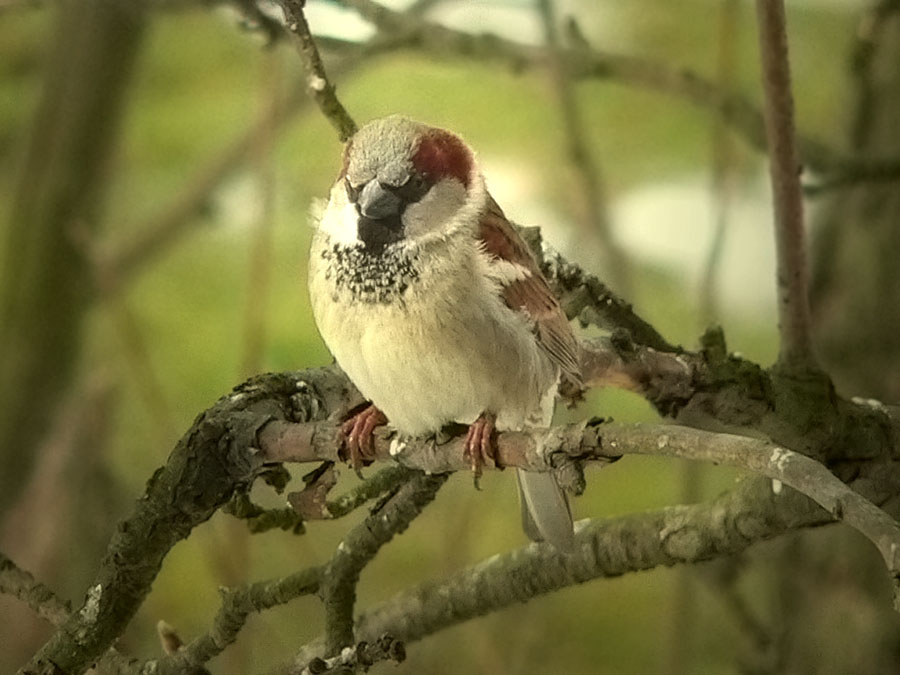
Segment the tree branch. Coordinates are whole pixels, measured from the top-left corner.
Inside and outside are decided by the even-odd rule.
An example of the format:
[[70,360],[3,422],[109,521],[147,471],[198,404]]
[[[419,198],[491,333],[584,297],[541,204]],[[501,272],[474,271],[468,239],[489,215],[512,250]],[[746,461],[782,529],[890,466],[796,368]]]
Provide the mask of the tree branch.
[[353,613],[356,597],[356,588],[360,574],[382,546],[389,542],[397,534],[402,533],[434,498],[438,490],[447,480],[448,474],[437,475],[415,474],[381,505],[376,507],[364,521],[352,529],[342,540],[324,572],[323,599],[325,611],[326,657],[333,657],[339,654],[343,648],[352,644],[354,635]]
[[175,675],[193,671],[220,653],[233,642],[251,614],[284,604],[299,597],[318,593],[322,581],[323,567],[311,567],[280,579],[254,583],[234,589],[222,589],[222,604],[214,620],[210,631],[181,648],[156,661],[145,663],[141,671],[142,675]]
[[58,598],[52,590],[40,582],[36,581],[32,575],[18,567],[10,558],[0,552],[0,593],[12,595],[22,601],[44,619],[55,626],[62,624],[69,615],[71,608],[64,602]]
[[[0,593],[9,594],[21,600],[40,616],[54,626],[62,626],[70,616],[71,608],[68,603],[60,600],[50,588],[38,581],[28,572],[18,567],[10,558],[0,552]],[[111,646],[101,658],[102,663],[112,672],[131,675],[138,671],[136,662],[120,653]]]
[[[627,425],[589,421],[572,425],[501,433],[497,439],[497,462],[502,467],[515,467],[532,471],[554,471],[568,478],[560,483],[578,493],[583,490],[583,461],[611,461],[624,454],[645,454],[671,456],[737,467],[763,475],[793,488],[815,501],[834,517],[857,529],[876,546],[892,576],[900,577],[900,527],[890,516],[836,478],[825,466],[810,458],[765,440],[727,434],[715,433],[673,425]],[[272,422],[259,435],[261,451],[272,462],[309,462],[336,458],[340,427],[332,422],[299,424]],[[390,431],[377,433],[375,453],[380,460],[393,459],[406,467],[434,473],[463,470],[469,466],[464,449],[463,435],[439,446],[431,439],[412,439],[400,441]]]
[[21,675],[81,673],[105,651],[120,634],[146,597],[166,555],[177,542],[187,537],[194,527],[210,518],[215,511],[229,501],[236,490],[248,485],[267,470],[261,455],[253,452],[258,430],[272,419],[314,420],[326,410],[339,410],[353,395],[342,377],[336,377],[333,368],[306,371],[302,382],[287,374],[253,377],[201,415],[177,445],[166,464],[150,480],[132,515],[119,525],[81,608],[72,614],[21,671]]
[[[259,476],[272,471],[268,463],[280,459],[253,449],[263,447],[271,451],[272,436],[283,423],[343,418],[364,400],[336,367],[287,374],[258,376],[243,384],[202,414],[179,442],[165,466],[156,473],[132,515],[120,525],[81,608],[73,613],[21,673],[80,673],[118,638],[146,595],[162,561],[172,546]],[[798,380],[771,373],[726,352],[723,336],[714,332],[705,336],[699,353],[664,347],[668,344],[626,306],[599,291],[585,275],[566,276],[569,264],[559,258],[550,268],[554,285],[572,282],[563,304],[584,314],[588,310],[608,322],[619,316],[624,326],[610,340],[586,343],[583,360],[592,383],[619,381],[647,397],[661,411],[684,423],[744,429],[771,437],[777,446],[792,448],[831,462],[840,475],[876,504],[900,495],[900,425],[885,408],[846,401],[837,396],[826,379]],[[577,467],[587,426],[576,433],[570,428],[549,431],[539,447],[527,434],[518,441],[513,433],[500,436],[501,462],[546,468],[547,454],[563,464],[553,468],[564,484],[577,491],[583,486]],[[299,425],[321,456],[336,458],[336,426]],[[446,471],[461,466],[461,447],[457,456],[442,449],[428,465],[434,470]],[[656,343],[659,349],[633,342],[632,332]],[[622,453],[620,448],[597,447],[597,457]],[[546,451],[549,443],[572,448],[572,454]],[[390,443],[380,438],[382,455],[390,455]],[[792,455],[784,468],[795,467]]]
[[285,17],[287,28],[303,62],[307,77],[307,88],[319,106],[323,114],[332,124],[338,132],[340,141],[345,142],[357,131],[357,125],[335,95],[335,88],[328,78],[303,10],[304,0],[279,0]]
[[[714,83],[694,72],[683,68],[676,69],[643,58],[580,47],[560,50],[571,76],[576,79],[603,79],[643,88],[678,98],[717,114],[752,146],[762,151],[766,150],[765,125],[761,111],[744,97],[721,89]],[[413,16],[394,11],[371,0],[338,0],[340,4],[354,9],[381,30],[406,31],[408,45],[431,53],[505,62],[518,71],[526,67],[544,67],[548,64],[545,50],[518,43],[490,33],[476,34],[463,32]],[[811,169],[833,176],[846,176],[847,180],[867,180],[871,176],[900,178],[900,158],[863,158],[841,155],[815,139],[801,136],[798,140],[801,159]]]
[[[250,156],[268,134],[273,134],[308,106],[311,100],[302,87],[292,89],[284,98],[272,102],[251,125],[215,156],[207,161],[193,176],[185,180],[185,189],[177,194],[172,201],[131,229],[136,230],[136,234],[130,234],[126,240],[104,244],[95,254],[98,287],[106,294],[114,293],[134,278],[150,263],[169,248],[187,229],[187,225],[197,221],[215,189]],[[406,43],[407,37],[401,34],[389,34],[381,32],[364,44],[354,43],[348,53],[334,65],[333,74],[347,75],[372,55],[391,51]]]
[[801,170],[795,142],[794,115],[783,0],[756,0],[765,107],[766,134],[769,148],[769,162],[774,203],[779,325],[781,337],[779,364],[789,368],[815,368],[812,346],[802,195],[799,175]]
[[[493,557],[442,579],[421,583],[364,612],[357,620],[357,638],[367,640],[386,633],[406,642],[415,641],[443,629],[559,589],[603,577],[614,577],[632,571],[703,561],[742,551],[755,543],[778,536],[789,529],[821,524],[830,520],[826,513],[790,489],[775,495],[768,479],[750,479],[709,504],[670,507],[654,512],[577,523],[574,552],[568,556],[549,546],[536,544]],[[303,665],[323,650],[322,638],[304,646],[294,661],[293,673],[301,670]]]
[[523,228],[522,233],[542,262],[542,271],[554,287],[554,291],[561,301],[567,316],[571,319],[577,318],[585,325],[592,324],[604,329],[626,331],[632,340],[638,344],[664,352],[682,352],[681,348],[671,344],[650,324],[634,312],[632,306],[610,290],[599,278],[583,271],[579,266],[569,262],[541,240],[539,228]]
[[566,152],[573,169],[584,206],[580,218],[584,230],[601,244],[602,259],[598,262],[597,267],[608,271],[608,277],[614,287],[627,295],[630,284],[630,274],[627,256],[617,242],[612,230],[607,209],[603,179],[597,164],[593,161],[585,135],[585,128],[566,63],[559,53],[561,49],[557,19],[554,9],[553,0],[539,0],[538,9],[542,20],[552,82],[557,96],[566,143]]

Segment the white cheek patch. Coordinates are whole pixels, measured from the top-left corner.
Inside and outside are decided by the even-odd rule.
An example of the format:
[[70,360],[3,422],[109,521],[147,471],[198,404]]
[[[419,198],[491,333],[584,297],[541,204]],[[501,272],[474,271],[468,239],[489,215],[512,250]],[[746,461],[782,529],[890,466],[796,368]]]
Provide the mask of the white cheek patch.
[[344,190],[343,186],[339,185],[332,192],[330,200],[319,221],[319,228],[330,236],[331,240],[335,243],[346,245],[351,245],[359,242],[358,233],[358,215],[354,206],[346,200],[346,195],[342,196]]
[[443,180],[436,183],[419,202],[411,204],[406,208],[402,218],[406,236],[412,239],[434,232],[443,231],[466,203],[466,191],[462,184],[455,180]]

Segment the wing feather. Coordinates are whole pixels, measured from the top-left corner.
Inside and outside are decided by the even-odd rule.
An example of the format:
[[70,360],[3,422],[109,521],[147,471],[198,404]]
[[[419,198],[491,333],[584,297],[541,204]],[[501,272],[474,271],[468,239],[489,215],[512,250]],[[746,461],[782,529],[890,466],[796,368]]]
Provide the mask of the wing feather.
[[502,296],[508,307],[515,311],[524,313],[533,322],[535,337],[539,345],[559,367],[564,378],[572,385],[581,389],[581,375],[578,357],[578,347],[570,325],[557,299],[550,288],[530,250],[494,200],[489,197],[489,203],[480,222],[479,237],[487,254],[497,261],[510,264],[522,273],[500,275]]

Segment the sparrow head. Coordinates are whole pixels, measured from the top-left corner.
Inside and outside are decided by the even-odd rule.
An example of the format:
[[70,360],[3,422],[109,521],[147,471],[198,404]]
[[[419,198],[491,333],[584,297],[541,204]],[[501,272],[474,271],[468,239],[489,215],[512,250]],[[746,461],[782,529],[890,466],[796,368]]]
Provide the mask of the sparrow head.
[[347,244],[359,243],[369,252],[378,254],[392,244],[406,242],[421,244],[432,238],[440,238],[462,225],[475,219],[486,199],[481,177],[477,170],[472,150],[455,134],[399,116],[391,116],[369,122],[352,137],[345,148],[343,169],[331,193],[328,209],[335,217],[329,218],[327,212],[321,226]]

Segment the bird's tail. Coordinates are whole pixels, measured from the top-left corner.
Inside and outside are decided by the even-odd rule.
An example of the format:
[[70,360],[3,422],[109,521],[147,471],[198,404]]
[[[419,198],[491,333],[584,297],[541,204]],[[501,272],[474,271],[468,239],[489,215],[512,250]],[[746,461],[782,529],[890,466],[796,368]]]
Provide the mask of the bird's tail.
[[530,472],[517,470],[523,526],[524,530],[528,537],[535,541],[546,541],[562,551],[571,551],[574,545],[573,521],[567,498],[551,473]]

